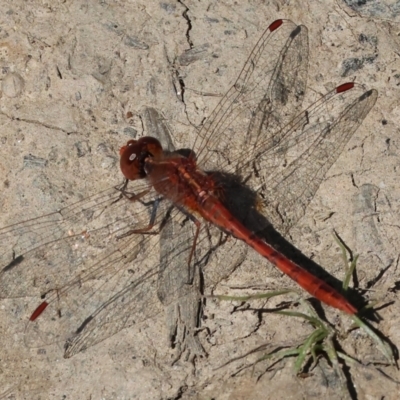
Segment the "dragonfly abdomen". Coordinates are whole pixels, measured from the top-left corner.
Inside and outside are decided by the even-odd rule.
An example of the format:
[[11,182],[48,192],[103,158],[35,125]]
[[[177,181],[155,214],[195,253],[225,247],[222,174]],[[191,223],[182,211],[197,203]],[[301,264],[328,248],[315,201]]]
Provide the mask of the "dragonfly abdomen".
[[328,284],[321,279],[315,276],[276,250],[270,245],[247,228],[225,208],[223,204],[216,198],[211,195],[204,201],[201,213],[204,218],[225,231],[230,233],[235,237],[243,241],[268,260],[297,283],[310,294],[326,304],[352,315],[357,313],[357,309],[342,295]]

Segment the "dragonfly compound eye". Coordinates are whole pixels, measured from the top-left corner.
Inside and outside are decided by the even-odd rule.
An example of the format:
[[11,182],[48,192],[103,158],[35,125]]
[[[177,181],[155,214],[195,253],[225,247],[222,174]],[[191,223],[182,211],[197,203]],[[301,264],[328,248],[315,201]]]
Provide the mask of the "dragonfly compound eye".
[[127,179],[132,180],[142,179],[146,177],[145,167],[146,159],[150,157],[155,158],[161,156],[163,151],[160,143],[157,139],[150,137],[143,137],[138,140],[131,140],[127,142],[127,144],[120,149],[120,167],[122,172]]
[[145,158],[143,155],[143,144],[138,141],[132,141],[134,140],[128,142],[126,146],[123,146],[120,150],[120,167],[123,174],[128,180],[134,180],[146,178],[146,174],[144,170],[144,162]]

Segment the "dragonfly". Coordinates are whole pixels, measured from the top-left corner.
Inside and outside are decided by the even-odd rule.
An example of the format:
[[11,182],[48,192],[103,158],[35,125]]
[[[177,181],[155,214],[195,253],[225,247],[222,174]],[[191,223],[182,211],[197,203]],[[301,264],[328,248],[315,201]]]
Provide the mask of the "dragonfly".
[[[202,283],[214,285],[231,274],[245,249],[251,248],[287,275],[312,296],[324,303],[348,314],[357,314],[357,308],[329,284],[280,252],[266,241],[262,231],[271,224],[284,236],[300,220],[327,173],[376,102],[377,91],[352,82],[341,84],[301,111],[306,91],[309,52],[307,27],[280,18],[270,24],[253,49],[238,78],[197,133],[184,149],[176,150],[171,137],[161,122],[151,135],[128,141],[120,150],[120,166],[124,179],[123,183],[49,214],[11,225],[0,229],[1,258],[0,299],[40,295],[41,301],[30,315],[26,331],[26,342],[32,344],[65,341],[65,357],[69,357],[94,345],[122,330],[160,313],[181,299],[181,312],[185,306],[192,319],[187,328],[194,330],[198,323],[194,315],[200,306]],[[207,263],[211,253],[228,246],[235,261],[225,260],[217,266]],[[144,114],[157,125],[160,113],[147,107]]]

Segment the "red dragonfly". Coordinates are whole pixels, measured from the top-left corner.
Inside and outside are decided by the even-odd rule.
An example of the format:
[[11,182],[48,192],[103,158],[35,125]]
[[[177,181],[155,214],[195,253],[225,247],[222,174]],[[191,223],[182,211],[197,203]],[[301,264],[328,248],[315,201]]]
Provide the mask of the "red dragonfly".
[[[326,174],[375,103],[378,93],[351,82],[340,85],[300,113],[302,102],[305,95],[308,64],[308,30],[288,20],[277,20],[270,25],[255,46],[237,80],[220,102],[187,149],[176,151],[168,134],[159,126],[154,137],[148,136],[129,141],[120,151],[120,167],[126,179],[123,185],[111,188],[56,212],[0,229],[1,257],[0,298],[23,297],[39,291],[43,301],[31,315],[27,335],[27,342],[66,340],[65,353],[68,357],[97,343],[123,329],[162,311],[163,307],[191,294],[198,300],[199,270],[214,283],[229,275],[235,266],[228,262],[214,269],[207,265],[207,256],[230,235],[259,253],[295,281],[310,294],[326,304],[350,314],[358,311],[346,298],[324,281],[289,259],[267,243],[262,232],[267,227],[263,214],[282,233],[286,233],[302,216]],[[203,241],[211,243],[216,228],[220,232],[218,245],[202,254]],[[237,206],[241,194],[247,192],[253,196],[251,201]],[[145,112],[150,119],[159,117],[155,110],[148,108]],[[160,260],[155,255],[154,247],[160,244]],[[187,301],[185,306],[197,308],[199,303]],[[239,189],[232,197],[229,185]]]

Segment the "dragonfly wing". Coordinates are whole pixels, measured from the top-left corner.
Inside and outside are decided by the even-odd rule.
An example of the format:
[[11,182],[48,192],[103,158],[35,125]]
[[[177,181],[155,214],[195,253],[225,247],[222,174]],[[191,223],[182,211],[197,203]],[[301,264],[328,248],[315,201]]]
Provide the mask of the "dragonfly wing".
[[83,320],[77,330],[66,342],[64,357],[69,358],[75,354],[88,348],[112,336],[121,330],[141,322],[162,312],[163,307],[157,297],[155,289],[158,277],[158,266],[153,266],[147,269],[146,273],[136,279],[132,279],[130,284],[117,292],[106,301],[91,314]]
[[[189,357],[204,355],[204,351],[196,334],[199,326],[199,317],[201,305],[200,278],[200,266],[194,253],[190,262],[195,237],[194,233],[196,228],[195,224],[188,218],[182,221],[179,215],[172,215],[162,230],[160,240],[160,267],[157,292],[159,298],[166,308],[167,327],[169,331],[169,339],[172,345],[181,353],[187,351]],[[203,244],[197,241],[196,245],[200,247]]]
[[246,160],[254,146],[258,143],[260,134],[267,135],[276,131],[278,127],[283,127],[300,110],[305,93],[308,63],[308,38],[307,27],[299,26],[288,20],[277,20],[269,26],[254,48],[236,82],[223,98],[204,125],[195,142],[194,148],[203,169],[208,170],[218,170],[223,169],[230,164],[236,165],[243,155]]
[[[150,218],[150,208],[139,203],[135,205],[123,197],[120,189],[113,187],[84,200],[78,202],[53,213],[9,226],[0,230],[0,242],[1,246],[0,263],[0,298],[19,297],[46,293],[51,290],[64,286],[73,275],[79,273],[79,266],[86,266],[93,256],[111,242],[118,243],[118,237],[135,227],[139,229],[147,226]],[[148,186],[137,186],[140,191]],[[151,195],[146,198],[150,201]]]
[[[167,317],[167,327],[171,338],[181,353],[186,350],[192,356],[205,354],[196,335],[200,303],[199,280],[199,270],[195,269],[194,275],[188,264],[188,258],[192,247],[193,229],[193,223],[182,218],[183,214],[171,206],[169,218],[164,221],[160,234],[153,241],[147,238],[139,244],[140,249],[133,259],[126,259],[125,266],[118,275],[114,275],[102,284],[100,294],[96,298],[91,295],[90,302],[98,307],[91,307],[92,313],[85,312],[86,317],[80,321],[79,328],[67,339],[65,357],[69,358],[78,352],[98,343],[113,335],[121,330],[144,321],[166,310]],[[105,299],[97,299],[104,292]],[[128,253],[122,249],[123,254]],[[127,240],[126,245],[131,245]],[[159,258],[156,251],[160,252]]]
[[[54,213],[0,229],[1,258],[0,287],[0,298],[12,298],[28,296],[41,296],[42,302],[32,315],[27,327],[26,341],[33,346],[52,343],[70,336],[82,322],[115,293],[123,289],[132,278],[139,273],[143,274],[141,254],[151,243],[151,235],[143,234],[132,234],[132,229],[144,229],[148,226],[152,212],[151,202],[152,194],[143,197],[143,203],[129,201],[118,188],[111,188]],[[142,191],[149,187],[141,185],[134,185],[125,189],[132,194],[135,190]],[[154,217],[156,225],[162,218],[162,211]]]
[[315,103],[307,110],[298,115],[279,135],[271,151],[270,143],[266,147],[260,146],[253,165],[257,171],[257,176],[253,176],[251,185],[261,196],[264,209],[271,223],[282,233],[287,231],[304,215],[306,208],[323,180],[325,175],[340,155],[350,138],[360,125],[375,103],[377,98],[377,91],[373,90],[367,91],[361,86],[351,83],[340,86]]
[[165,122],[164,124],[165,118],[155,109],[151,107],[144,107],[141,114],[142,118],[145,128],[146,135],[157,138],[160,142],[163,149],[168,151],[172,153],[175,149],[171,135],[170,130]]

